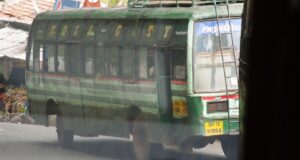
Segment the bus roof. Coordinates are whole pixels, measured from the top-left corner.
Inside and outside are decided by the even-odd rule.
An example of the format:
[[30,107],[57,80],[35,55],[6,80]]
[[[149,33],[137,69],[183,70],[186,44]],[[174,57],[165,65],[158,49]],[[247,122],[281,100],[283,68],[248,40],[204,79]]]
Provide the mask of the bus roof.
[[[207,19],[212,18],[216,16],[214,5],[205,5],[201,6],[197,6],[188,8],[186,7],[174,7],[170,8],[165,7],[165,8],[160,7],[154,8],[105,8],[89,9],[91,8],[79,9],[74,9],[55,11],[49,11],[38,14],[35,19],[38,20],[52,20],[75,19],[134,19],[138,18],[145,19],[190,19],[194,20],[199,19]],[[237,16],[241,16],[243,7],[243,3],[229,4],[230,12],[232,17]],[[226,6],[221,6],[223,7],[218,7],[218,12],[219,16],[227,17],[227,11]]]

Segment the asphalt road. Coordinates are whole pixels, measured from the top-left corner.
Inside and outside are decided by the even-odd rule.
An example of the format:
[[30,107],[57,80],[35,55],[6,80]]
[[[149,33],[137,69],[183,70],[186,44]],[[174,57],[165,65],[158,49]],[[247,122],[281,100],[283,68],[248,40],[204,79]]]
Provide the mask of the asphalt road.
[[[8,123],[4,123],[0,122],[0,160],[73,160],[113,160],[134,160],[133,155],[132,141],[128,139],[119,138],[104,136],[100,136],[92,138],[84,138],[75,136],[74,140],[74,144],[72,148],[65,149],[57,146],[56,129],[53,127],[47,127],[36,125],[32,125]],[[225,157],[220,147],[220,143],[218,141],[211,145],[209,145],[203,149],[198,149],[191,153],[182,153],[171,151],[164,151],[158,155],[161,157],[154,159],[169,160],[225,160]]]

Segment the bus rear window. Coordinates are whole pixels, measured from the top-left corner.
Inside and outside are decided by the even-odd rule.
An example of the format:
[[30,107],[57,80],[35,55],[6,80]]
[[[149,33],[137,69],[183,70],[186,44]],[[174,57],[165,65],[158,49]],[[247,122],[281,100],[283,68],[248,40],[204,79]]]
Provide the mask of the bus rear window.
[[[219,20],[219,28],[217,21],[196,22],[194,26],[194,32],[193,65],[193,80],[194,92],[198,93],[209,92],[221,92],[225,91],[226,87],[230,90],[234,90],[238,87],[236,79],[237,75],[234,63],[229,63],[224,65],[225,68],[223,68],[223,61],[227,62],[231,62],[236,61],[239,56],[240,41],[241,19],[232,19],[231,21],[227,20]],[[231,26],[233,41],[233,45],[230,32],[230,21],[231,22]],[[225,80],[224,75],[231,77],[233,78]],[[235,57],[233,54],[233,47],[235,50]],[[221,51],[221,43],[223,48]],[[224,69],[226,72],[224,74]]]

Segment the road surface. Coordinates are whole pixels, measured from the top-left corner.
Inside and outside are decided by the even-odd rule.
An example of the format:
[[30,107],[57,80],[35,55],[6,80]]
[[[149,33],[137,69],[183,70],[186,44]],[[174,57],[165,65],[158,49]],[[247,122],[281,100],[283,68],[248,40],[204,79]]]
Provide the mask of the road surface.
[[[84,138],[76,136],[74,138],[74,144],[72,148],[64,149],[57,146],[56,128],[52,127],[47,127],[36,125],[5,123],[0,122],[0,159],[3,160],[76,160],[134,160],[133,155],[132,141],[128,139],[104,136],[100,136],[92,138]],[[161,154],[161,158],[156,159],[173,160],[225,160],[225,157],[220,146],[220,142],[215,142],[214,144],[210,145],[203,149],[198,149],[192,153],[182,153],[170,151],[165,151]]]

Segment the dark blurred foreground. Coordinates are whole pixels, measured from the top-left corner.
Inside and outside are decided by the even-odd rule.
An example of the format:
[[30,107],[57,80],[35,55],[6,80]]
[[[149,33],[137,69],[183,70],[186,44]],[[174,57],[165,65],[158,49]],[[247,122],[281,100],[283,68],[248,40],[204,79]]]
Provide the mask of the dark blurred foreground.
[[248,62],[249,66],[246,107],[244,120],[245,130],[243,134],[244,138],[244,155],[241,157],[245,160],[261,159],[266,160],[270,159],[275,160],[283,160],[298,159],[299,147],[297,147],[299,139],[299,132],[296,131],[299,125],[299,86],[300,81],[299,76],[299,48],[300,26],[298,22],[300,19],[300,0],[295,0],[277,1],[247,0],[243,17],[244,19],[241,43],[241,54],[247,55]]

